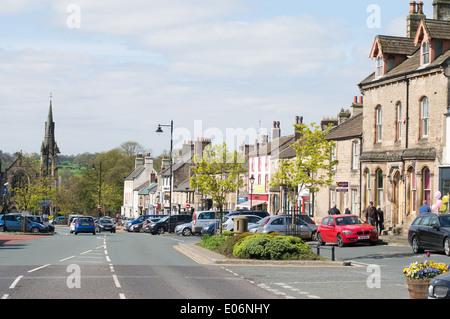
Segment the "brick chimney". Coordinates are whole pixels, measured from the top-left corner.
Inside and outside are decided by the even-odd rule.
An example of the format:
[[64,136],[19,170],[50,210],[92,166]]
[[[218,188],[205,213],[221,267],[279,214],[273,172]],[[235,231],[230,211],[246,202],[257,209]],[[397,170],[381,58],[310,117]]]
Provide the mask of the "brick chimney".
[[[303,124],[303,116],[296,116],[295,120],[295,124]],[[294,132],[295,140],[297,141],[301,136],[301,134],[297,132],[296,128],[294,126]]]
[[272,140],[279,138],[281,135],[280,122],[278,121],[273,121],[273,126],[272,130],[271,135]]

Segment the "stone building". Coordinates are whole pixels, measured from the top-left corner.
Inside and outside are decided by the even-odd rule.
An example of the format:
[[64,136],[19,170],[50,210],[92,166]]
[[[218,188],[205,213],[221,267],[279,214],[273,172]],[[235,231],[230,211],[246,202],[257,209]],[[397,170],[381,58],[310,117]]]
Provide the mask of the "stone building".
[[339,163],[333,168],[334,172],[333,183],[331,186],[321,188],[314,196],[314,216],[317,222],[327,215],[329,209],[335,205],[343,214],[346,207],[354,214],[359,214],[360,210],[360,182],[361,178],[360,169],[360,153],[362,142],[363,127],[362,98],[358,102],[356,96],[349,109],[341,111],[336,119],[324,119],[321,123],[323,130],[330,124],[337,124],[331,128],[325,138],[334,141],[336,146],[333,150],[333,160],[337,159]]
[[450,14],[450,0],[434,0],[434,19],[428,19],[423,12],[423,3],[412,1],[407,19],[406,37],[376,36],[369,56],[374,60],[374,72],[358,85],[364,97],[363,110],[363,142],[361,158],[361,200],[362,210],[371,201],[380,206],[384,212],[386,226],[408,227],[424,201],[431,205],[435,200],[433,194],[438,190],[445,194],[450,193],[450,158],[447,153],[448,133],[449,103],[450,21],[443,20]]

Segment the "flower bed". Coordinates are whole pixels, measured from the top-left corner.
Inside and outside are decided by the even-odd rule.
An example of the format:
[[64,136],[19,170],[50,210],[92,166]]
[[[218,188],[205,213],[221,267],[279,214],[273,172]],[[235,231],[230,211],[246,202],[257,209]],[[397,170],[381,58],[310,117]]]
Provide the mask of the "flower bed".
[[245,233],[236,237],[231,233],[225,233],[221,236],[209,236],[202,238],[200,246],[217,252],[225,255],[231,258],[252,259],[271,260],[322,260],[323,258],[314,253],[309,245],[299,238],[291,236],[282,236],[277,233],[270,234],[255,234]]

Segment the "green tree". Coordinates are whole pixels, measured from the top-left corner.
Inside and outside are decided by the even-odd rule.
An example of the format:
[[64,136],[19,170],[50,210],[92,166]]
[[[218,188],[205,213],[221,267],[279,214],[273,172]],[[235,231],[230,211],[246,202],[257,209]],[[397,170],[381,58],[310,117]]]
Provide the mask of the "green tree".
[[338,160],[332,160],[332,153],[335,146],[334,142],[325,138],[328,130],[323,130],[315,123],[311,123],[309,126],[305,124],[294,124],[296,131],[301,137],[291,145],[297,155],[290,159],[280,159],[278,170],[269,183],[270,187],[282,186],[287,190],[290,200],[297,202],[300,189],[309,188],[310,192],[317,192],[320,187],[329,186],[332,184],[332,180],[334,173],[333,167],[338,164]]
[[202,156],[194,155],[194,163],[191,168],[193,175],[190,179],[190,188],[197,188],[199,192],[212,197],[214,205],[219,209],[221,216],[223,212],[223,208],[226,202],[226,198],[227,194],[238,191],[236,190],[245,185],[244,179],[244,175],[246,171],[243,166],[246,161],[245,157],[236,151],[230,153],[225,143],[216,146],[208,145],[204,150]]

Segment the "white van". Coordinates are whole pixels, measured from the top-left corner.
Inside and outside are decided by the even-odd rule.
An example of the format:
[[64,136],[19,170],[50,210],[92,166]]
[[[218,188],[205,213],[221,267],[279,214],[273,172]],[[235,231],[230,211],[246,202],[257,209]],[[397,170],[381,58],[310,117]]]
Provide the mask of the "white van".
[[[205,226],[214,222],[218,219],[220,218],[220,211],[216,210],[210,210],[206,211],[198,211],[194,213],[192,224],[192,232],[195,233],[201,234],[202,228]],[[231,212],[230,210],[224,210],[222,214],[224,216]]]

